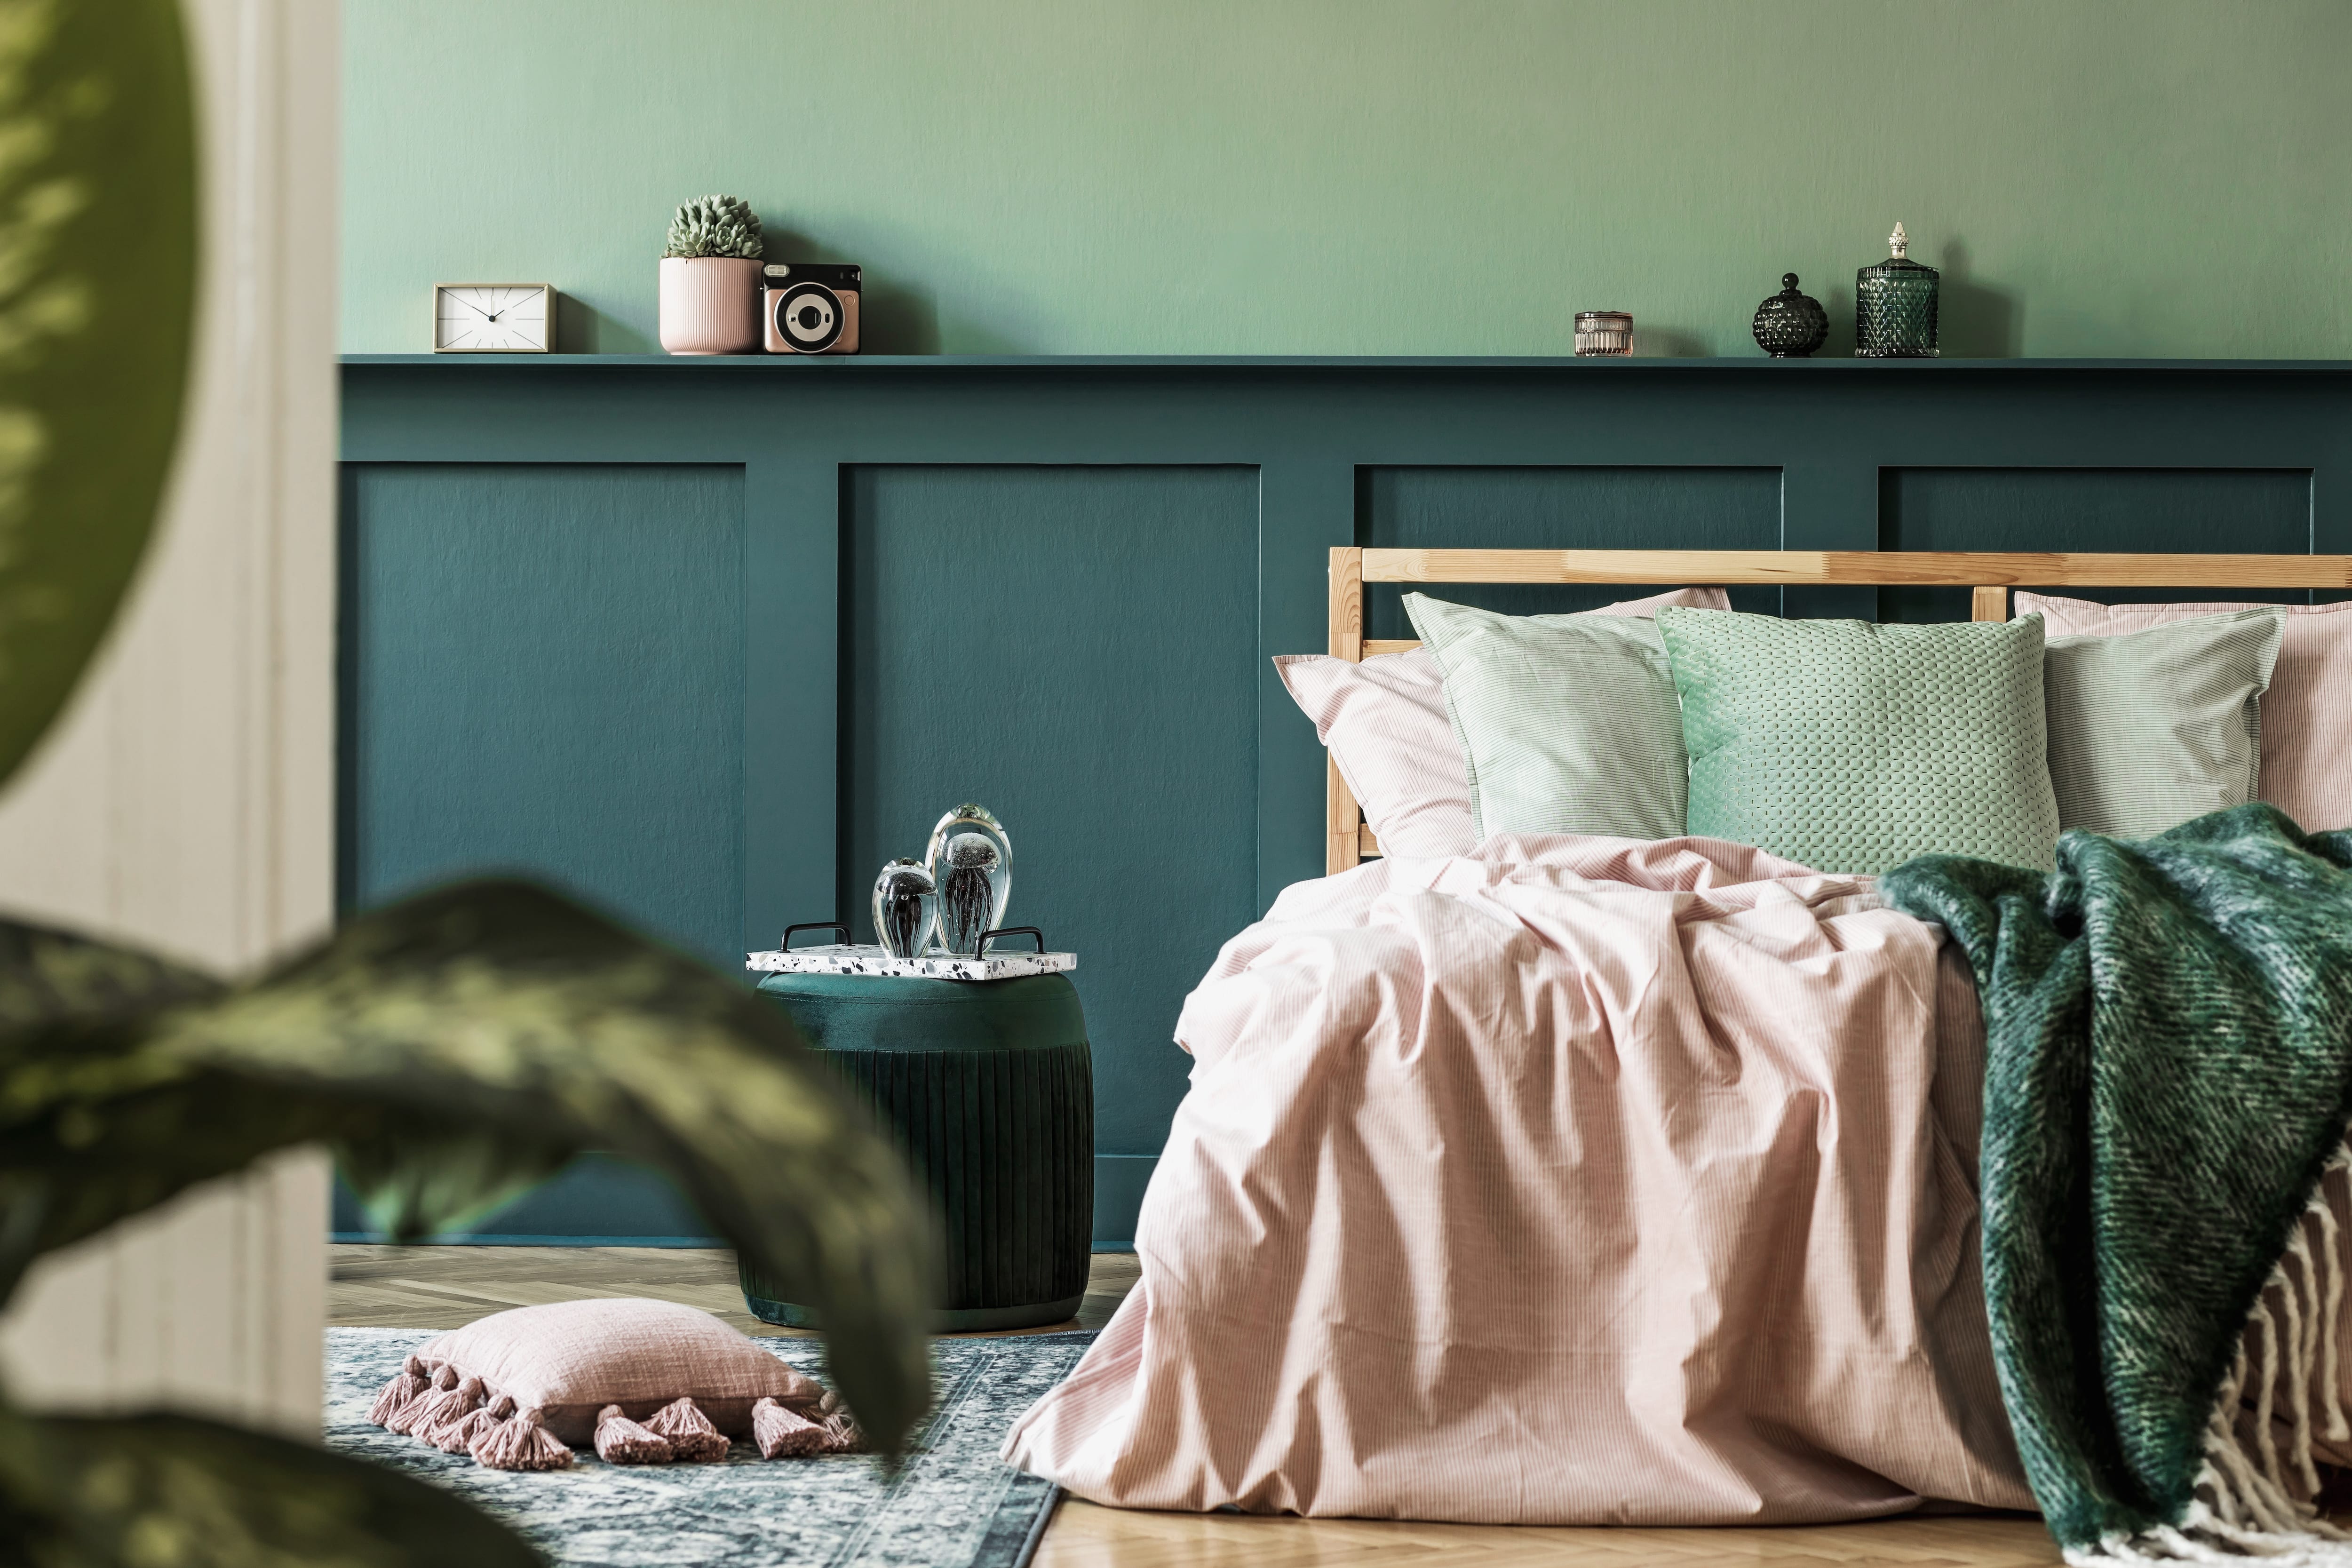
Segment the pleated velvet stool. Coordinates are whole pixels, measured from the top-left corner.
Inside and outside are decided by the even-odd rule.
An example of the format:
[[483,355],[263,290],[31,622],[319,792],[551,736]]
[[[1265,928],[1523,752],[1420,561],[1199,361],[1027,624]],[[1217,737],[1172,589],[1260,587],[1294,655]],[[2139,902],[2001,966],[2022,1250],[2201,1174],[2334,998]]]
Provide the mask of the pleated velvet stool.
[[[1024,1328],[1067,1321],[1081,1304],[1087,1280],[1092,1227],[1093,1130],[1090,1053],[1078,994],[1063,973],[988,981],[834,973],[772,973],[757,989],[787,1009],[807,1041],[834,1064],[889,1131],[930,1194],[943,1226],[947,1273],[939,1331],[957,1331]],[[739,1276],[750,1311],[766,1322],[814,1327],[809,1309],[777,1300],[767,1283],[747,1268]]]

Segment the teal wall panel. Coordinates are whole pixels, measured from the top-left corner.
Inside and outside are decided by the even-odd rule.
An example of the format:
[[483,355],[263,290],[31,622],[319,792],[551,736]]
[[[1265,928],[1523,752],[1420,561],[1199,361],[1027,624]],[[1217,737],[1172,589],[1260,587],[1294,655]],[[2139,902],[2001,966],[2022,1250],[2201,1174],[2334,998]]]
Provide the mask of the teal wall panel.
[[[631,1245],[675,1247],[723,1246],[692,1204],[658,1173],[607,1153],[581,1153],[560,1173],[520,1198],[482,1217],[471,1229],[431,1237],[438,1243],[488,1245]],[[339,1180],[335,1184],[331,1235],[335,1241],[360,1242],[375,1239],[354,1194]]]
[[1098,1155],[1095,1166],[1096,1220],[1094,1247],[1098,1252],[1133,1249],[1136,1223],[1143,1195],[1156,1163],[1156,1152],[1152,1155]]
[[[1781,476],[1777,468],[1730,467],[1581,467],[1368,468],[1359,470],[1360,542],[1368,546],[1398,548],[1779,549]],[[1658,591],[1657,587],[1482,585],[1437,588],[1438,596],[1515,615],[1569,613]],[[1367,636],[1412,638],[1399,585],[1373,584],[1366,586]],[[1778,590],[1742,588],[1734,598],[1737,607],[1759,613],[1778,613]]]
[[[436,881],[499,868],[555,881],[730,972],[740,972],[742,859],[743,521],[741,469],[729,466],[380,465],[347,467],[342,510],[341,902],[362,908]],[[589,1155],[531,1194],[478,1221],[476,1232],[508,1239],[667,1237],[675,1246],[707,1229],[666,1182],[620,1162]],[[356,1205],[339,1185],[333,1231],[352,1238],[363,1228]]]
[[[1880,546],[1891,550],[1989,550],[2090,552],[2302,552],[2313,549],[2312,474],[2306,469],[1907,468],[1885,469],[1881,475]],[[1879,591],[1883,616],[1895,620],[1967,619],[1969,595],[1963,589],[1892,588]],[[2109,602],[2162,602],[2185,596],[2175,591],[2117,589],[2086,595]],[[2310,603],[2311,594],[2250,591],[2227,594],[2231,599]]]
[[875,874],[890,857],[918,858],[942,811],[968,798],[991,807],[1006,825],[1015,853],[1010,921],[1042,927],[1052,943],[1079,954],[1078,988],[1094,1051],[1097,1151],[1108,1155],[1156,1155],[1191,1064],[1171,1039],[1181,1002],[1226,939],[1255,917],[1257,475],[1242,468],[879,466],[853,468],[844,487],[841,906],[860,941],[873,941],[868,900]]
[[366,465],[349,471],[343,539],[342,903],[362,908],[437,881],[494,867],[529,871],[567,886],[708,961],[740,972],[742,856],[742,487],[740,468],[713,466]]

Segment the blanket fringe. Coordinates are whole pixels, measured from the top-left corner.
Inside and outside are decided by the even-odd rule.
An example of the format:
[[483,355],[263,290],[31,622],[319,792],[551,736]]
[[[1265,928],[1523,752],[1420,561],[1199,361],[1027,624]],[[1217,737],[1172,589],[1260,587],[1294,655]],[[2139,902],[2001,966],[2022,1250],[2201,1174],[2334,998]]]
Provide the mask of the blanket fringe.
[[2332,1443],[2352,1438],[2341,1387],[2338,1345],[2345,1290],[2341,1228],[2328,1203],[2329,1183],[2352,1169],[2352,1143],[2333,1154],[2283,1255],[2250,1313],[2210,1419],[2193,1502],[2179,1522],[2064,1550],[2067,1563],[2081,1565],[2263,1562],[2282,1568],[2352,1568],[2352,1536],[2320,1516],[2315,1500],[2321,1485],[2313,1451],[2315,1433]]

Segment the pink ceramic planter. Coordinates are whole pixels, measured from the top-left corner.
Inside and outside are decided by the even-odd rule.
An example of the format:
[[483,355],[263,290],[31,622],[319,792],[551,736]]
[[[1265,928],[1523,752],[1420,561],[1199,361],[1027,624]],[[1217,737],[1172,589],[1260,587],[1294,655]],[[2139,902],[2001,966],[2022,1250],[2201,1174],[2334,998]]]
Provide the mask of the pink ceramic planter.
[[722,354],[755,350],[761,340],[759,310],[761,262],[756,258],[663,258],[660,262],[659,334],[663,349],[673,354]]

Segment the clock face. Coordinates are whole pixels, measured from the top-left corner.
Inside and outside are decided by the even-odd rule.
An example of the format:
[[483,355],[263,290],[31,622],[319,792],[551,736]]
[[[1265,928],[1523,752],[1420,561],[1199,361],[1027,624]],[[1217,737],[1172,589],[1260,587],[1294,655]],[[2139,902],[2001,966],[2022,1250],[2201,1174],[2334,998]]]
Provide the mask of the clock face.
[[435,352],[549,353],[554,289],[544,284],[444,284],[436,289]]

